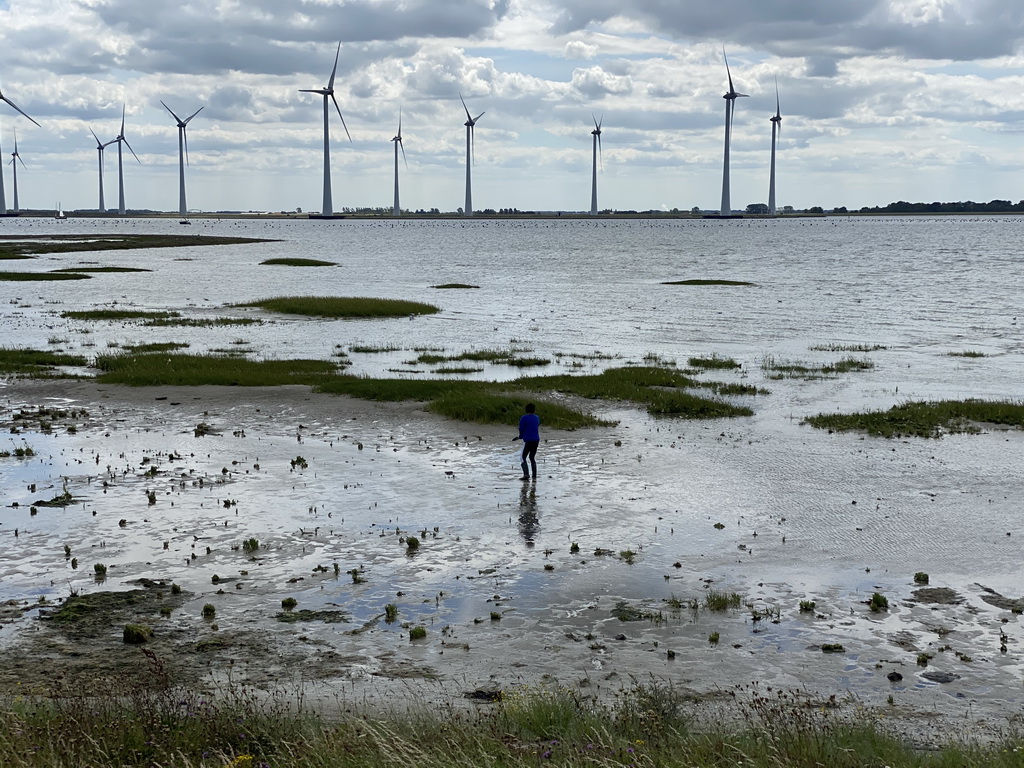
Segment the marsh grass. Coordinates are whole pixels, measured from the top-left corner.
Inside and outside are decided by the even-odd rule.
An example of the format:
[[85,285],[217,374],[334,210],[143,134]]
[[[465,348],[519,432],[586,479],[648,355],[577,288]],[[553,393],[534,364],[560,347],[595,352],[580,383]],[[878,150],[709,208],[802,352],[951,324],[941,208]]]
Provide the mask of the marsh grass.
[[84,366],[87,362],[84,357],[60,353],[22,348],[0,348],[0,375],[48,375],[52,373],[54,367],[61,366]]
[[337,266],[336,262],[314,259],[295,257],[279,257],[265,260],[259,263],[262,265],[275,265],[301,267],[312,267]]
[[433,305],[417,302],[393,299],[349,297],[309,296],[275,297],[237,305],[241,307],[256,307],[275,313],[340,319],[345,318],[351,319],[404,316],[422,314],[433,314],[439,312],[440,308]]
[[144,327],[209,327],[232,326],[244,326],[260,324],[264,321],[257,318],[215,317],[211,318],[195,318],[181,317],[172,312],[170,317],[148,319],[140,325]]
[[130,250],[134,249],[257,243],[272,240],[238,237],[225,237],[197,235],[114,235],[103,237],[77,234],[73,235],[0,235],[0,259],[6,254],[14,254],[15,258],[41,254],[91,252],[113,250]]
[[194,386],[207,384],[226,386],[278,386],[288,384],[313,384],[338,369],[333,362],[317,360],[275,360],[253,361],[244,358],[180,354],[163,355],[143,354],[98,356],[94,366],[100,370],[97,380],[101,382],[141,386],[169,385]]
[[139,354],[148,354],[166,352],[170,352],[190,347],[189,343],[167,342],[161,343],[151,343],[136,345],[126,345],[122,347],[124,351]]
[[697,286],[753,286],[757,284],[751,282],[719,279],[687,279],[676,281],[665,281],[660,284],[664,285]]
[[713,589],[711,589],[704,595],[704,606],[707,610],[716,611],[724,611],[733,608],[737,608],[741,605],[742,597],[739,593],[734,592],[730,593]]
[[867,353],[887,349],[886,345],[854,343],[850,344],[831,343],[829,344],[820,344],[811,346],[809,349],[813,351],[840,352],[852,352]]
[[461,283],[447,283],[445,284],[434,285],[430,288],[439,289],[479,289],[481,286]]
[[93,267],[85,266],[80,267],[62,268],[51,271],[55,273],[123,273],[146,272],[152,272],[153,270],[143,268],[110,266],[97,266]]
[[718,356],[716,353],[712,355],[704,357],[689,357],[688,364],[691,368],[706,369],[734,369],[742,366],[732,358]]
[[773,356],[766,356],[762,361],[761,367],[768,377],[773,379],[794,378],[812,379],[835,376],[843,373],[864,371],[874,368],[874,363],[867,359],[860,359],[852,357],[844,357],[835,363],[807,364],[800,361],[777,361]]
[[986,354],[982,352],[970,350],[966,350],[962,351],[952,351],[947,353],[948,356],[968,358],[982,358],[986,357]]
[[286,766],[290,768],[471,768],[490,766],[525,768],[548,764],[577,768],[633,765],[672,768],[746,765],[751,768],[888,766],[892,768],[1019,767],[1024,740],[1016,733],[991,746],[951,743],[923,751],[883,730],[880,720],[850,712],[833,701],[824,706],[803,694],[786,691],[733,691],[739,724],[696,727],[687,693],[665,684],[638,683],[604,703],[573,689],[546,687],[480,692],[485,703],[469,708],[437,707],[425,702],[390,709],[348,704],[312,709],[299,694],[264,695],[237,685],[214,697],[172,685],[160,659],[148,651],[153,671],[139,680],[104,680],[89,691],[61,690],[45,698],[13,697],[1,701],[0,748],[6,768],[54,768],[66,766],[175,766],[179,768]]
[[18,282],[23,281],[56,281],[79,280],[91,279],[90,275],[79,273],[81,272],[22,272],[0,271],[0,281]]
[[1024,404],[1020,401],[990,401],[969,399],[961,401],[910,402],[895,406],[886,411],[872,411],[848,414],[821,414],[806,418],[803,422],[813,427],[833,431],[863,431],[875,436],[888,437],[914,436],[923,437],[938,437],[945,433],[970,433],[979,431],[977,424],[991,424],[1024,428]]
[[66,319],[100,321],[149,320],[173,318],[180,318],[180,313],[173,311],[158,311],[108,308],[106,309],[82,310],[71,310],[62,312],[60,317]]

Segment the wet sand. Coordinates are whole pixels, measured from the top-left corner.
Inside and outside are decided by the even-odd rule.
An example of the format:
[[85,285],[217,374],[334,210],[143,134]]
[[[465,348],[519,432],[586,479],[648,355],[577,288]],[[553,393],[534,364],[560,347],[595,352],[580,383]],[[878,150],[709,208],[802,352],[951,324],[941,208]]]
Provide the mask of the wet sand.
[[[155,630],[149,648],[180,682],[201,687],[244,682],[269,689],[300,684],[309,696],[389,703],[458,701],[467,692],[554,683],[610,696],[638,680],[662,679],[691,694],[695,707],[717,718],[750,683],[803,690],[811,699],[883,716],[926,743],[957,734],[994,734],[1024,719],[1020,558],[1022,493],[1007,482],[1019,464],[1021,433],[996,432],[931,440],[890,441],[818,432],[768,410],[751,419],[708,422],[659,421],[633,409],[588,403],[601,417],[620,420],[617,427],[567,433],[545,430],[537,482],[521,481],[513,429],[448,422],[410,403],[380,404],[313,394],[305,388],[125,388],[84,381],[9,381],[0,387],[0,417],[12,449],[28,444],[36,456],[1,459],[0,691],[94,686],[105,676],[146,675],[152,664],[138,647],[122,643],[123,624],[137,619]],[[64,624],[43,618],[74,592],[86,597],[139,589],[137,601],[104,604],[88,620]],[[43,407],[88,411],[43,430],[40,421],[13,417]],[[711,589],[742,595],[740,607],[716,612],[703,606]],[[866,604],[875,590],[887,596],[890,609],[874,614]],[[39,506],[65,492],[75,498],[67,507]],[[912,580],[917,571],[929,572],[931,593]],[[297,599],[293,622],[280,606],[287,596]],[[426,639],[409,641],[410,627],[426,627]],[[397,622],[384,620],[387,603],[398,605]],[[108,566],[104,582],[94,579],[94,562]],[[260,548],[246,553],[241,544],[252,536]],[[206,603],[216,606],[215,619],[202,618]],[[406,548],[409,535],[421,540],[414,554]],[[822,653],[824,644],[840,644],[842,652]]]

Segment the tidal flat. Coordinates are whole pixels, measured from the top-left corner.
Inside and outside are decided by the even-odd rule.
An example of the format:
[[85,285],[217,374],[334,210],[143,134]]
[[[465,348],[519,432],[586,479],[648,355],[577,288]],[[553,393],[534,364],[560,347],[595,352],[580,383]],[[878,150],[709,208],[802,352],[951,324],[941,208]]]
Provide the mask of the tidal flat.
[[[4,304],[5,346],[48,347],[62,373],[94,377],[90,364],[116,347],[187,343],[196,356],[245,340],[255,360],[330,359],[339,346],[351,350],[352,374],[372,380],[428,349],[453,358],[467,350],[522,349],[564,376],[661,361],[730,360],[738,366],[680,375],[765,391],[726,397],[750,414],[687,420],[649,413],[637,404],[548,389],[547,397],[589,411],[606,425],[544,432],[537,483],[521,482],[514,425],[472,424],[429,412],[420,401],[370,401],[290,383],[278,387],[128,386],[91,380],[6,378],[0,390],[0,415],[10,456],[0,459],[3,625],[0,689],[13,693],[143,673],[153,652],[181,684],[208,691],[229,683],[265,690],[295,684],[313,701],[453,702],[470,693],[565,687],[608,699],[646,679],[672,683],[706,719],[738,717],[731,695],[752,684],[801,691],[844,712],[869,712],[920,745],[954,738],[995,738],[1021,725],[1024,698],[1019,547],[1023,493],[1015,482],[1024,432],[985,425],[975,434],[890,438],[815,429],[801,421],[814,413],[882,411],[904,401],[1014,397],[1020,374],[1013,299],[957,276],[964,306],[942,303],[943,274],[918,287],[923,304],[902,296],[899,312],[881,299],[868,308],[846,263],[811,279],[768,281],[768,271],[737,252],[682,270],[670,254],[630,282],[609,255],[584,287],[542,252],[530,263],[539,280],[527,308],[512,289],[523,279],[520,261],[505,271],[489,252],[470,260],[491,225],[481,222],[452,263],[400,261],[413,242],[440,248],[451,228],[376,230],[402,278],[389,284],[371,271],[381,254],[350,263],[332,293],[439,302],[437,315],[359,321],[279,318],[254,327],[144,328],[128,320],[85,321],[59,314],[110,306],[211,318],[267,294],[258,263],[281,252],[273,242],[202,250],[230,290],[196,287],[194,250],[132,257],[153,273],[102,274],[73,288],[48,283]],[[768,357],[828,364],[870,348],[872,366],[817,378],[769,379],[761,363]],[[694,238],[703,253],[713,233],[679,226],[655,230],[632,226],[600,233],[613,256],[631,237]],[[657,281],[678,274],[735,274],[756,284],[741,290],[713,285],[649,296]],[[96,601],[103,617],[75,632],[45,617],[72,595]],[[335,227],[336,242],[316,244],[313,225],[288,231],[311,256],[337,258],[359,231]],[[770,230],[789,253],[821,246],[835,231]],[[323,270],[289,270],[289,295],[323,295]],[[523,370],[484,360],[461,380],[515,382]],[[559,232],[507,229],[522,251]],[[126,623],[149,626],[153,638],[141,646],[123,642]],[[456,278],[483,288],[439,294],[430,287]],[[985,351],[983,359],[950,358],[948,351],[969,346]],[[841,240],[847,244],[873,225],[856,222]],[[149,598],[118,602],[110,593],[142,592]],[[1017,294],[1012,270],[994,282]],[[58,268],[81,255],[47,255]]]

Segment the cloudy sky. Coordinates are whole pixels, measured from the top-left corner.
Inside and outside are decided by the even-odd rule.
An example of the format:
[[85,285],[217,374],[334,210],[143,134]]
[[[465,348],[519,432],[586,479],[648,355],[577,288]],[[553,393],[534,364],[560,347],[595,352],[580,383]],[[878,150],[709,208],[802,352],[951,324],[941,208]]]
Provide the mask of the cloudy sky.
[[[36,127],[0,103],[0,133],[9,206],[14,130],[25,166],[18,171],[22,207],[96,207],[97,155],[90,127],[105,141],[116,136],[124,103],[127,138],[142,162],[125,164],[128,207],[177,209],[177,133],[161,99],[181,116],[205,107],[189,126],[189,207],[194,209],[319,210],[322,190],[322,116],[320,96],[298,90],[326,86],[338,42],[342,42],[335,91],[353,140],[349,143],[335,113],[331,134],[335,210],[344,206],[391,205],[394,137],[401,108],[408,169],[402,166],[402,207],[455,210],[464,198],[465,130],[460,91],[474,114],[485,112],[476,129],[475,208],[589,209],[592,114],[603,120],[603,170],[599,179],[601,207],[625,209],[717,208],[720,198],[726,75],[721,49],[727,49],[736,88],[750,97],[738,100],[732,152],[733,207],[767,201],[769,151],[776,79],[784,119],[778,164],[778,204],[861,207],[899,200],[1023,199],[1024,190],[1024,3],[1012,0],[402,0],[0,0],[0,90],[42,125]],[[106,156],[106,203],[116,208],[116,147]]]

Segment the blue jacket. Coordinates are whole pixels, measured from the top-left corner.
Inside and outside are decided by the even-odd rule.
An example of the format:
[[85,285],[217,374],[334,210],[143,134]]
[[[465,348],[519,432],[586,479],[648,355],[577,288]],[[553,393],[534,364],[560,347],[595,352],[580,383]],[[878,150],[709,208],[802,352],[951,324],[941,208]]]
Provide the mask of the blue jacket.
[[540,420],[538,414],[524,414],[519,421],[519,438],[527,442],[539,442],[540,438],[539,432]]

